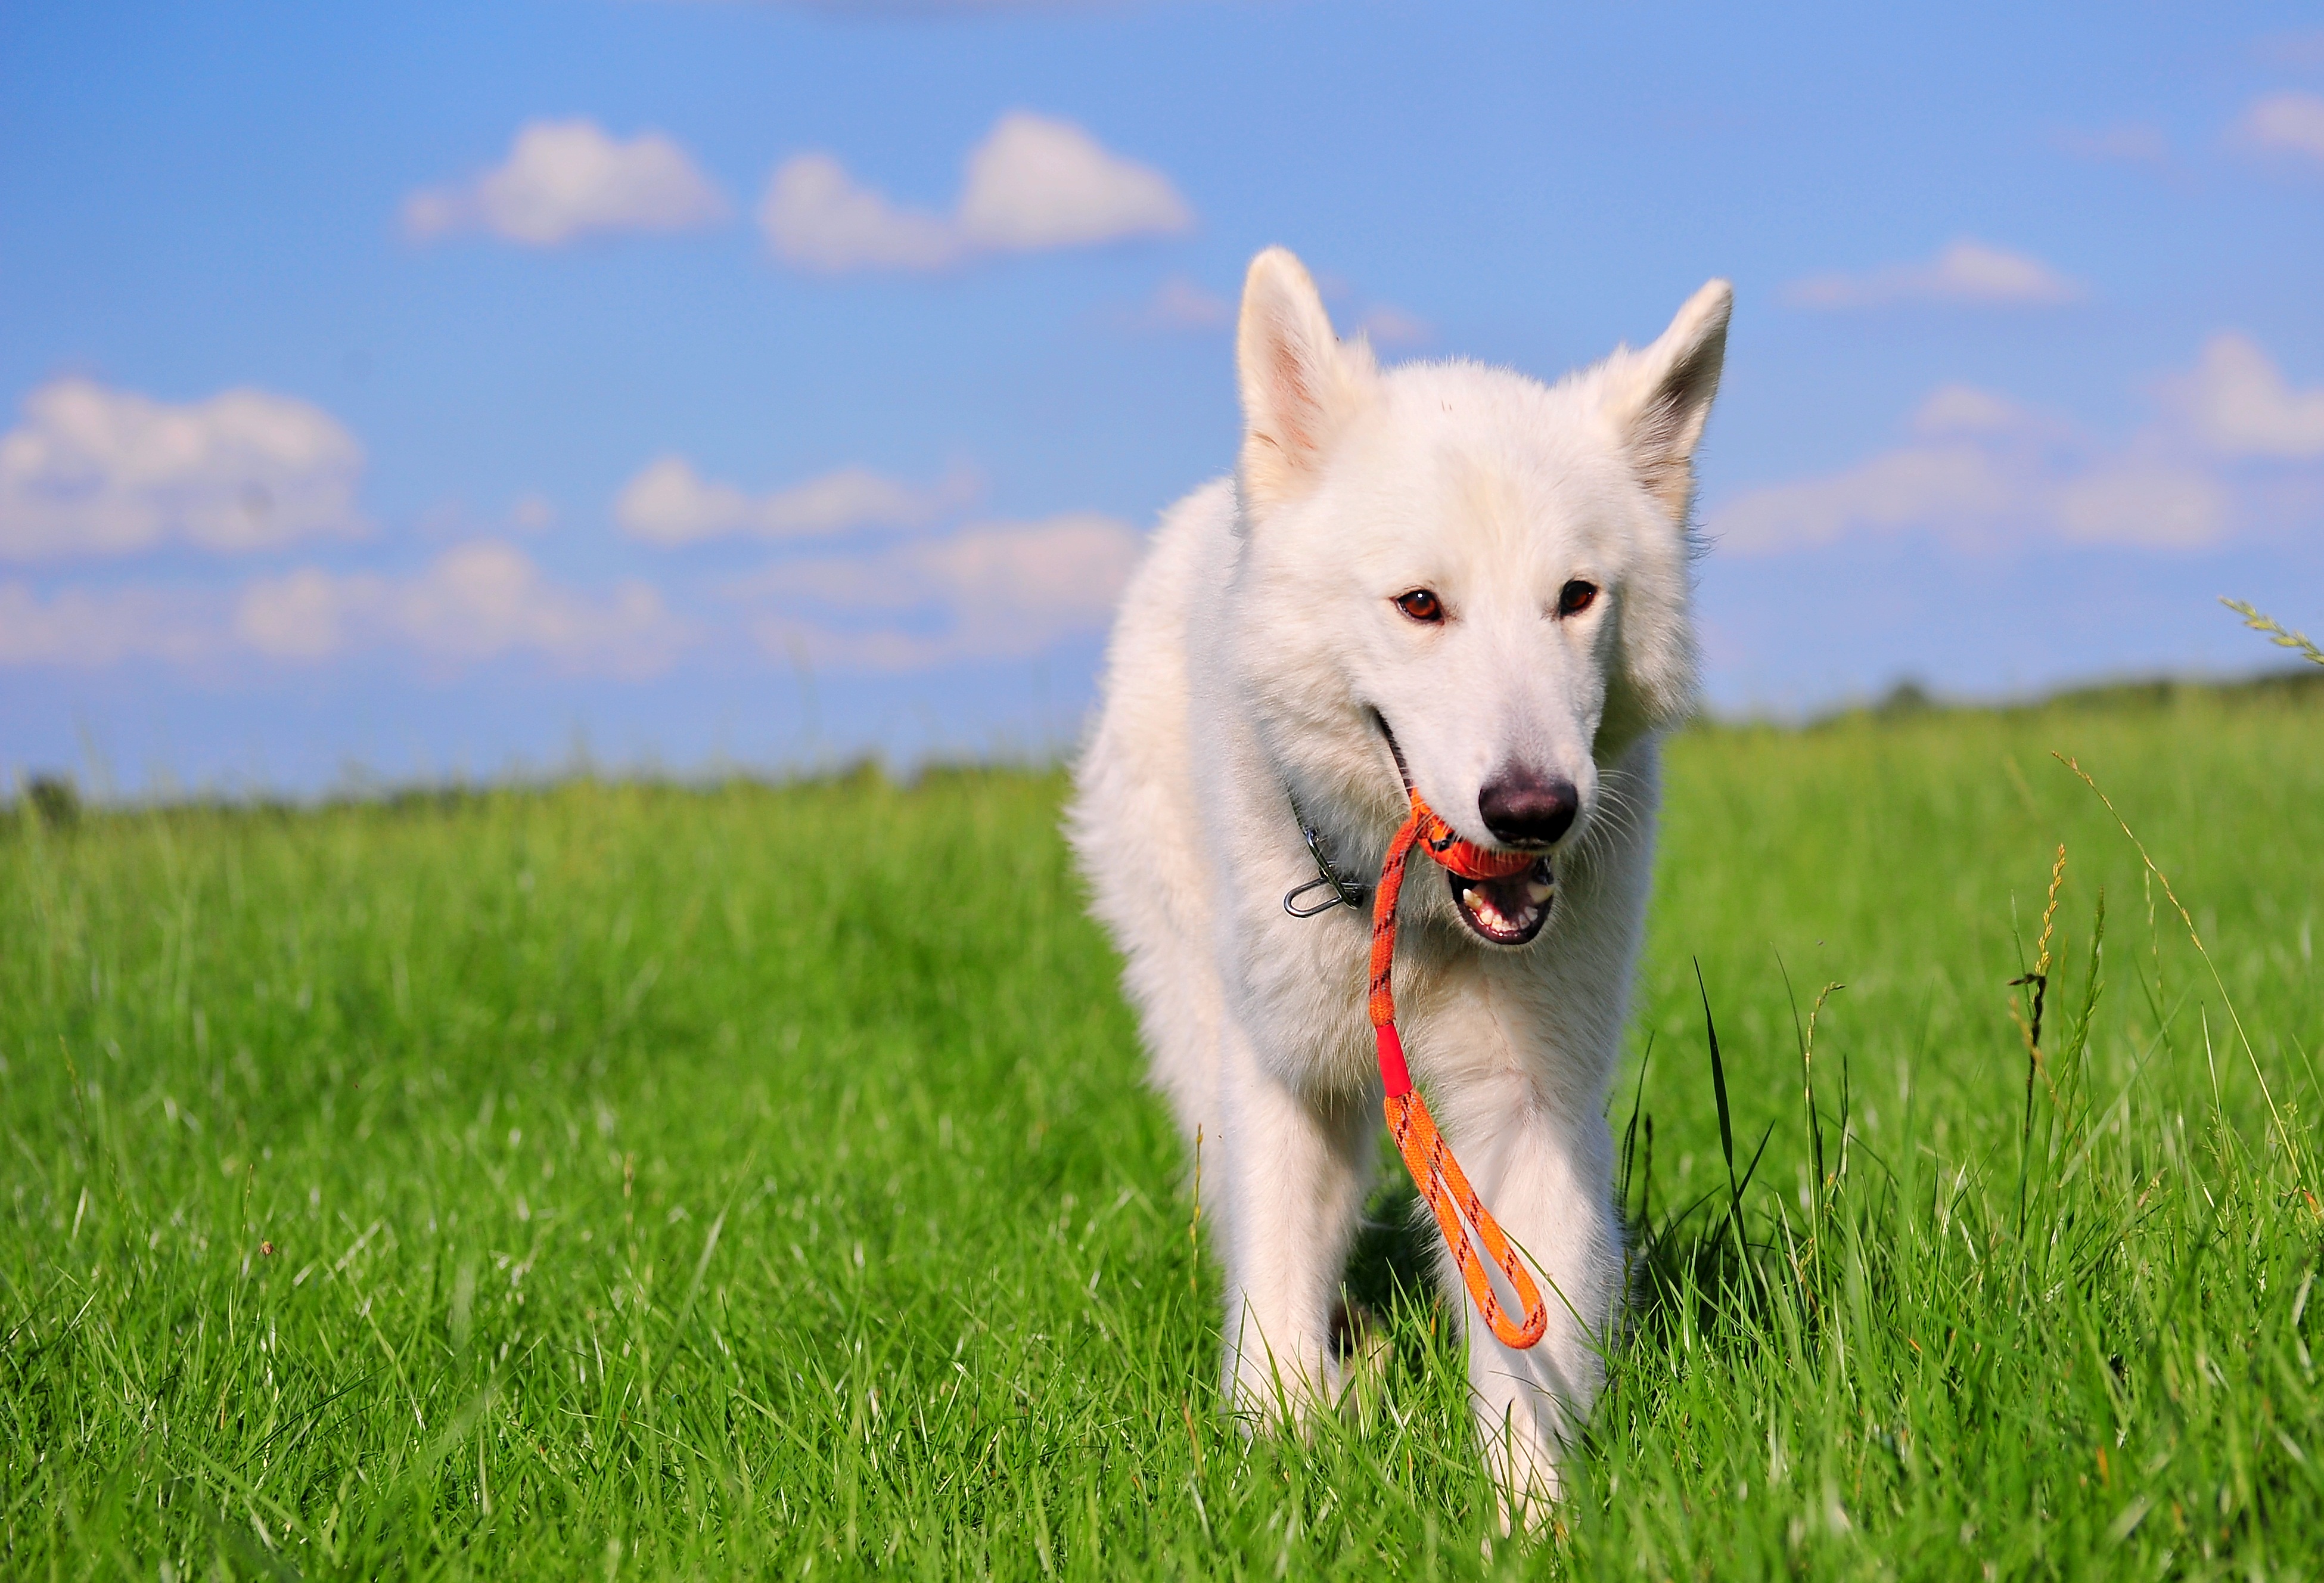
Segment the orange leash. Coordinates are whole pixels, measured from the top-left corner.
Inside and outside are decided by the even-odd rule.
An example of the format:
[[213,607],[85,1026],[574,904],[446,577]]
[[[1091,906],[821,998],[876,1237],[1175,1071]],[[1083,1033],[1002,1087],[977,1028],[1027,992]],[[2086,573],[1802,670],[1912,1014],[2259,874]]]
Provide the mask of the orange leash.
[[[1433,1211],[1473,1302],[1499,1340],[1521,1350],[1541,1340],[1548,1316],[1537,1285],[1475,1191],[1438,1131],[1422,1097],[1413,1086],[1396,1023],[1390,980],[1395,945],[1397,905],[1407,856],[1418,846],[1436,863],[1468,879],[1485,880],[1505,877],[1530,867],[1536,859],[1530,854],[1494,852],[1465,842],[1413,792],[1410,815],[1390,841],[1374,900],[1369,1005],[1385,1088],[1386,1117],[1409,1172]],[[1496,1297],[1462,1221],[1464,1217],[1525,1307],[1523,1324],[1512,1324]]]

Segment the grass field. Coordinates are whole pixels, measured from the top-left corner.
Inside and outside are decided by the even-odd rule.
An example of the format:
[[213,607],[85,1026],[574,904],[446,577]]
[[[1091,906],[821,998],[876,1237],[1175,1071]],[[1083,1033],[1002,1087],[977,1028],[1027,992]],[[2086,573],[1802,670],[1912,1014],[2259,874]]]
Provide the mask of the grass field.
[[[2305,1577],[2324,1568],[2324,1399],[2318,1106],[2324,706],[2313,691],[1846,720],[1808,731],[1698,730],[1674,743],[1659,893],[1616,1126],[1628,1135],[1642,1298],[1554,1533],[1536,1547],[1497,1542],[1444,1314],[1414,1288],[1408,1189],[1384,1190],[1351,1283],[1385,1313],[1394,1346],[1385,1376],[1305,1443],[1243,1442],[1216,1411],[1214,1273],[1199,1257],[1183,1166],[1056,830],[1060,777],[999,773],[689,791],[588,783],[296,811],[102,813],[0,826],[0,1573],[14,1578],[963,1576]],[[2036,1066],[2021,1029],[2058,845],[2065,845]],[[2147,845],[2209,956],[2106,809],[2050,752],[2075,754]],[[1723,1147],[1697,962],[1718,1032],[1734,1160]]]

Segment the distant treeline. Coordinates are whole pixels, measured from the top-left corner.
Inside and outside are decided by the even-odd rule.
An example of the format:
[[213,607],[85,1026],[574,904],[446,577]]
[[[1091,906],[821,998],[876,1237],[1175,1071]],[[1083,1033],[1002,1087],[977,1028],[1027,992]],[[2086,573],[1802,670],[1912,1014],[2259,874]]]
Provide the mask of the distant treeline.
[[[1820,712],[1801,724],[1810,729],[1842,722],[1902,718],[1938,713],[1968,713],[2019,716],[2050,712],[2134,711],[2203,705],[2315,706],[2324,702],[2324,669],[2304,665],[2275,669],[2233,680],[2158,677],[2119,680],[2084,684],[2015,699],[1954,699],[1935,693],[1916,679],[1902,679],[1877,699]],[[1713,717],[1705,722],[1713,727],[1746,723]]]

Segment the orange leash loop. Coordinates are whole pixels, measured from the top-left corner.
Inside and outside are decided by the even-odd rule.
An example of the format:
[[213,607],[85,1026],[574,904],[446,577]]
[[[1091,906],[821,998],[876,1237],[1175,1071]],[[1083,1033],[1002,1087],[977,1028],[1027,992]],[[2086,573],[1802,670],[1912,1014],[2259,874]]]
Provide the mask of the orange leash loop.
[[[1429,1204],[1472,1301],[1497,1338],[1507,1346],[1524,1350],[1539,1341],[1546,1330],[1547,1312],[1537,1285],[1466,1178],[1412,1082],[1396,1025],[1391,984],[1397,901],[1407,857],[1417,846],[1442,866],[1471,880],[1505,877],[1530,867],[1536,859],[1526,854],[1492,852],[1464,842],[1413,792],[1411,813],[1389,844],[1375,897],[1369,1004],[1386,1092],[1385,1109],[1389,1127],[1414,1180]],[[1512,1324],[1502,1309],[1462,1222],[1464,1216],[1526,1309],[1522,1325]]]

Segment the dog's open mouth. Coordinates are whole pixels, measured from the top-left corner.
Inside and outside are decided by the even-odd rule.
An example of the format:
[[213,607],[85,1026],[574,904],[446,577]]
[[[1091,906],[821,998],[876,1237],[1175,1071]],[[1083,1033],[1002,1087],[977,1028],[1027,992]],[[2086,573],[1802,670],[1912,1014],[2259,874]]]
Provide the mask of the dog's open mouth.
[[1524,945],[1540,931],[1554,904],[1556,883],[1546,856],[1519,873],[1498,879],[1476,880],[1445,870],[1455,907],[1469,928],[1481,939],[1499,945]]

